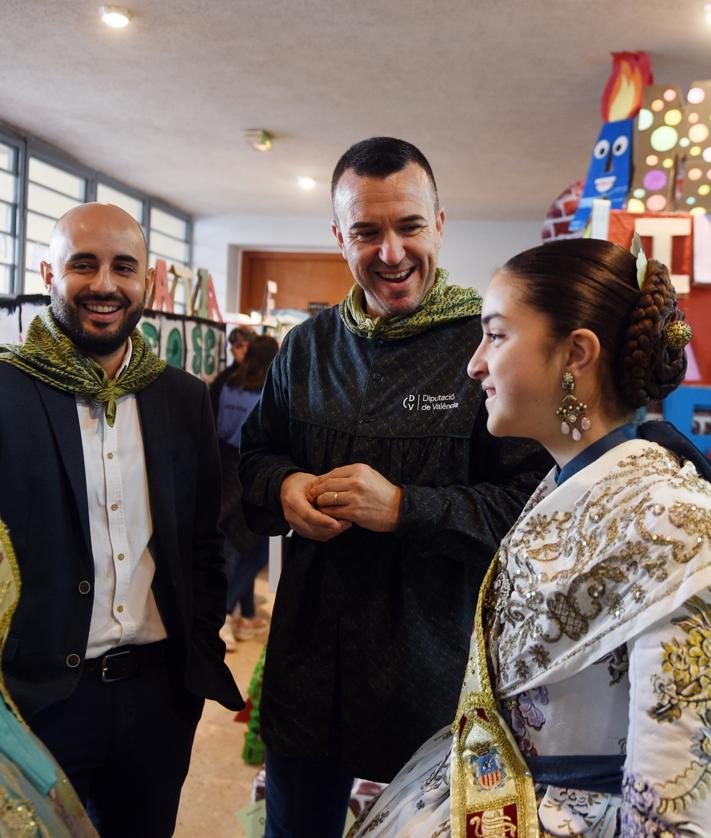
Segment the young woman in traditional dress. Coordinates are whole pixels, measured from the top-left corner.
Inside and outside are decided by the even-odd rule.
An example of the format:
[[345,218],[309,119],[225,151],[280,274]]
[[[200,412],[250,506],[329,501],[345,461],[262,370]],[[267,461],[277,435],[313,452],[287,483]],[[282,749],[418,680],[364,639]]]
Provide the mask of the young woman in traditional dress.
[[495,557],[480,594],[474,634],[456,719],[420,748],[351,833],[358,836],[431,836],[532,838],[536,836],[707,836],[711,834],[711,491],[709,462],[668,423],[633,423],[636,409],[662,399],[683,381],[690,330],[678,309],[667,269],[658,262],[640,260],[610,242],[570,239],[547,244],[515,256],[494,277],[485,296],[482,317],[484,336],[467,369],[487,393],[488,429],[496,436],[530,437],[545,445],[557,463],[535,492]]

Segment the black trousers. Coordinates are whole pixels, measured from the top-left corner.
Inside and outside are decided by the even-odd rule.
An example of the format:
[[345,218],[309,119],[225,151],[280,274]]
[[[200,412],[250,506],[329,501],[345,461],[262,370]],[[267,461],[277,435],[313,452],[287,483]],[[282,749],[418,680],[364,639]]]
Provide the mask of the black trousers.
[[169,838],[174,832],[181,789],[188,770],[193,739],[205,701],[187,692],[173,668],[166,660],[133,677],[112,683],[103,683],[95,672],[83,675],[75,692],[68,698],[49,707],[29,720],[30,727],[49,749],[66,773],[102,838]]

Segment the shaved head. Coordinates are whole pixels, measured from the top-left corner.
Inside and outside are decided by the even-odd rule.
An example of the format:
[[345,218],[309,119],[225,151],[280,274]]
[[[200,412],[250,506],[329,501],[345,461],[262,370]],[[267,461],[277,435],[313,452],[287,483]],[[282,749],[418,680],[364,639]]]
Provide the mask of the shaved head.
[[55,266],[55,260],[62,255],[67,239],[76,224],[82,227],[92,227],[98,224],[116,225],[123,226],[137,234],[143,243],[146,265],[148,261],[148,247],[144,232],[140,224],[127,212],[115,205],[93,202],[80,205],[68,211],[56,221],[50,240],[49,247],[49,262]]

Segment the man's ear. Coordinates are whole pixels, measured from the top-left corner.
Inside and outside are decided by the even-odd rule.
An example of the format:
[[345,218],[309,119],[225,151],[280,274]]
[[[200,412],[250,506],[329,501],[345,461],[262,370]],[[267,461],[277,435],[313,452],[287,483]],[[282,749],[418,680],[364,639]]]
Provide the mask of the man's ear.
[[347,258],[345,252],[345,245],[343,236],[340,227],[336,218],[334,217],[331,223],[331,227],[332,233],[336,239],[343,258],[347,261]]
[[40,273],[42,277],[47,292],[49,292],[53,279],[53,275],[51,263],[43,260],[40,264]]
[[600,341],[595,333],[589,329],[575,329],[568,337],[568,351],[566,360],[565,369],[571,372],[576,378],[590,373],[597,365],[601,351]]
[[436,228],[441,240],[443,235],[446,218],[446,214],[444,209],[440,208],[436,214]]

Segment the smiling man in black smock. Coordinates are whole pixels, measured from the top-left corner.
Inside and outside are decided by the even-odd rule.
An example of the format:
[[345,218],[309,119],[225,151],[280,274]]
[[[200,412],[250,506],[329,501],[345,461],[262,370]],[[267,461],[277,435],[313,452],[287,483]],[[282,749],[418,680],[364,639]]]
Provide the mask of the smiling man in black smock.
[[353,776],[388,782],[427,736],[453,719],[465,663],[479,585],[497,547],[550,462],[540,450],[527,442],[493,439],[486,431],[486,413],[479,385],[466,377],[466,364],[481,339],[480,296],[473,290],[447,285],[447,272],[436,268],[445,220],[429,163],[412,144],[389,138],[375,138],[356,144],[343,155],[332,176],[333,231],[356,282],[346,300],[290,332],[271,368],[260,402],[243,429],[241,474],[246,514],[253,528],[274,534],[294,530],[282,569],[266,659],[261,719],[267,750],[267,836],[341,836]]

